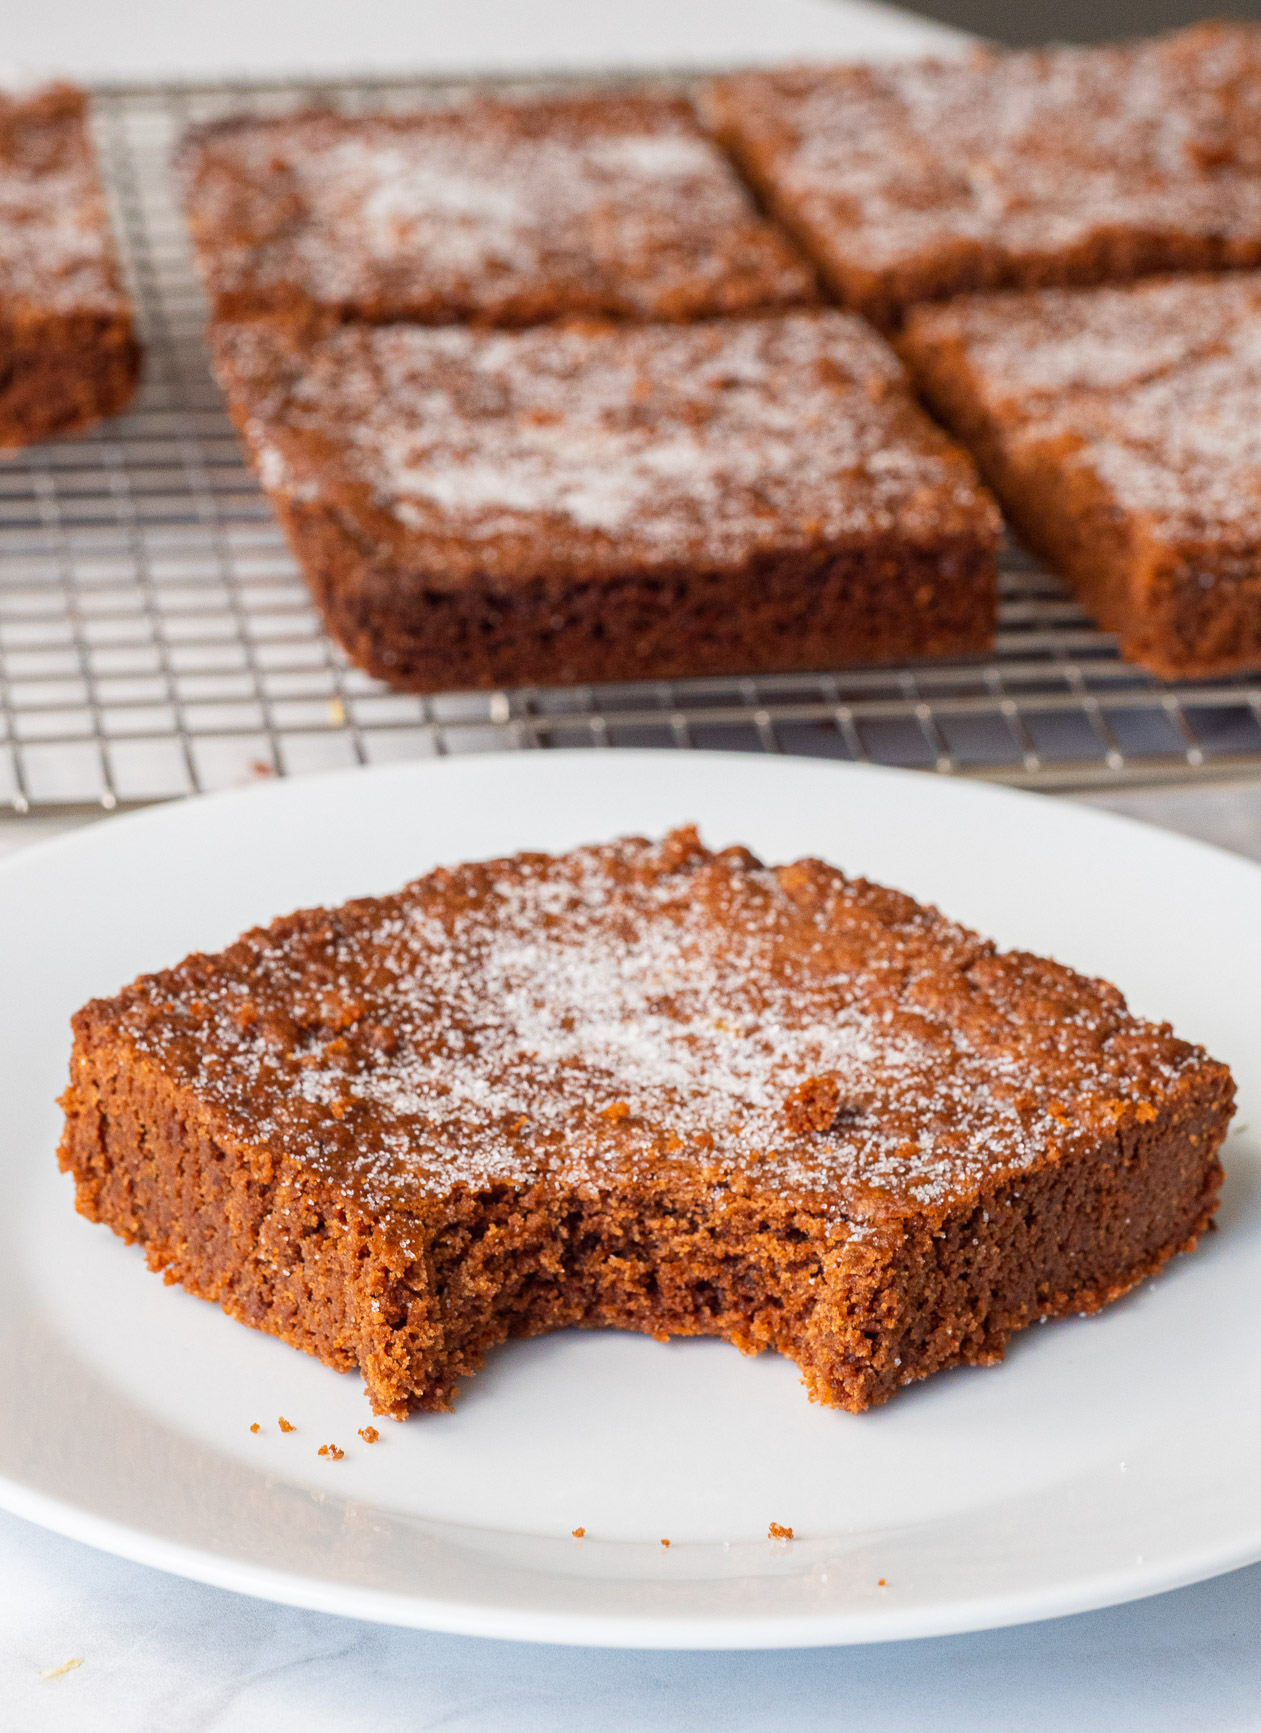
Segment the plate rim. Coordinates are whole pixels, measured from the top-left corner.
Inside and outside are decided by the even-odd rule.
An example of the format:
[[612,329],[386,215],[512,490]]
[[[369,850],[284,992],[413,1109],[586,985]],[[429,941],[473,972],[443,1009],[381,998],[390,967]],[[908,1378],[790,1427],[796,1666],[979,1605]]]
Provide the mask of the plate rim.
[[[1084,1593],[1081,1581],[1001,1595],[987,1594],[900,1609],[893,1601],[879,1610],[741,1615],[541,1612],[362,1586],[263,1566],[114,1519],[0,1473],[0,1508],[59,1534],[139,1564],[268,1601],[390,1625],[491,1638],[610,1648],[725,1650],[799,1648],[910,1640],[1036,1622],[1143,1599],[1249,1565],[1261,1559],[1261,1532],[1182,1551],[1178,1559],[1159,1566],[1127,1567],[1096,1575]],[[320,788],[351,777],[407,781],[437,774],[457,777],[474,765],[540,769],[561,760],[593,765],[599,756],[582,748],[525,754],[510,750],[343,769],[223,790],[111,816],[106,827],[112,836],[180,823],[188,810],[318,796]],[[1001,806],[1046,807],[1048,796],[969,779],[945,779],[936,773],[783,754],[773,761],[807,767],[821,778],[863,777],[953,790]],[[1093,826],[1142,832],[1179,851],[1189,851],[1261,882],[1261,866],[1227,849],[1106,808],[1073,806],[1074,815]],[[51,854],[72,856],[87,847],[100,826],[92,824],[26,845],[0,864],[0,901],[6,897],[8,882]],[[765,753],[617,748],[619,757],[769,765]]]
[[727,1617],[531,1612],[336,1583],[238,1561],[84,1511],[64,1500],[33,1492],[0,1473],[0,1509],[58,1535],[135,1564],[268,1603],[393,1627],[495,1640],[618,1650],[717,1652],[772,1651],[912,1642],[1053,1621],[1153,1598],[1261,1562],[1261,1532],[1233,1547],[1209,1548],[1177,1565],[1133,1577],[1123,1569],[1094,1579],[1098,1589],[1086,1596],[1067,1586],[1055,1593],[1031,1590],[1017,1596],[978,1596],[968,1601],[944,1603],[937,1614],[914,1608],[900,1612],[894,1604],[875,1614],[853,1612]]

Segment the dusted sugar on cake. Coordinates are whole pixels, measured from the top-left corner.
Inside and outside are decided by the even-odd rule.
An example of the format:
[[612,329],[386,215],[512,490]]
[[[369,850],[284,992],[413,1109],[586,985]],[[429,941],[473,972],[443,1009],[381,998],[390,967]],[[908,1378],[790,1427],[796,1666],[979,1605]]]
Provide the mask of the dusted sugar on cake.
[[134,393],[140,359],[130,304],[123,288],[101,182],[88,130],[86,96],[71,86],[55,85],[29,95],[0,94],[0,447],[20,446],[80,428],[124,408]]
[[681,321],[816,301],[814,274],[792,243],[764,220],[723,154],[702,131],[689,104],[671,95],[609,93],[599,97],[513,103],[486,100],[406,114],[353,116],[321,111],[271,120],[237,119],[194,130],[180,155],[199,264],[218,316],[277,314],[314,319],[527,325],[573,314]]
[[266,321],[218,326],[214,362],[234,417],[334,637],[368,671],[406,690],[618,680],[786,669],[985,651],[993,633],[998,515],[967,457],[917,407],[895,354],[853,315],[805,312],[762,320],[486,333],[461,328],[343,327],[310,342]]
[[1261,26],[1207,23],[1162,38],[1117,46],[974,54],[960,60],[752,72],[717,82],[708,95],[709,119],[771,208],[801,240],[841,299],[885,325],[895,325],[907,304],[975,289],[1116,281],[1155,272],[1261,264]]
[[1167,677],[1224,674],[1261,665],[1261,273],[1148,281],[1122,287],[974,297],[912,313],[901,345],[929,402],[971,447],[1020,531],[1071,583],[1085,606],[1105,628],[1120,635],[1122,654]]
[[943,1367],[1000,1360],[1011,1333],[1039,1319],[1099,1309],[1194,1243],[1214,1215],[1234,1088],[1227,1070],[1168,1029],[1133,1018],[1116,988],[1030,954],[1005,952],[910,898],[809,859],[769,869],[740,847],[712,854],[684,829],[655,844],[636,837],[555,857],[533,854],[434,871],[394,895],[298,913],[87,1005],[77,1015],[61,1165],[75,1176],[78,1210],[144,1247],[150,1266],[244,1321],[364,1377],[375,1410],[395,1416],[449,1407],[458,1382],[501,1340],[573,1326],[721,1337],[749,1352],[771,1347],[795,1360],[814,1399],[858,1411]]

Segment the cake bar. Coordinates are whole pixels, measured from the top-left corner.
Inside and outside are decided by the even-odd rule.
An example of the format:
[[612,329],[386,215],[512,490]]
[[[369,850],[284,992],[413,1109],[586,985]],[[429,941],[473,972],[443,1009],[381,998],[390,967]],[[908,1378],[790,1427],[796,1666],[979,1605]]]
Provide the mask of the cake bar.
[[350,117],[326,110],[277,119],[235,119],[194,130],[180,154],[198,262],[219,317],[279,315],[326,323],[348,320],[529,325],[568,315],[683,320],[809,303],[817,299],[814,274],[790,242],[763,219],[725,157],[701,129],[689,104],[671,95],[610,93],[601,97],[515,103],[486,100],[426,111]]
[[1088,611],[1121,641],[1121,654],[1169,678],[1261,668],[1261,274],[1176,278],[1115,287],[969,297],[912,312],[901,345],[929,402],[971,447],[1025,539],[1068,578]]
[[860,320],[837,311],[743,321],[487,332],[458,328],[344,326],[307,342],[272,322],[222,323],[214,333],[215,365],[235,419],[332,634],[360,666],[401,689],[415,691],[781,670],[986,651],[993,633],[998,515],[968,459],[917,407],[894,352]]
[[22,97],[0,93],[0,447],[20,446],[80,428],[124,408],[134,393],[140,359],[129,302],[123,290],[100,179],[87,128],[87,102],[83,91],[58,84]]
[[497,1342],[572,1326],[721,1337],[750,1352],[770,1347],[794,1359],[813,1398],[857,1412],[943,1367],[999,1361],[1010,1334],[1039,1319],[1097,1310],[1194,1244],[1213,1218],[1234,1088],[1227,1070],[1169,1030],[1133,1018],[1115,988],[1029,954],[1005,952],[908,897],[809,859],[769,869],[741,847],[711,854],[688,829],[666,837],[440,869],[390,896],[303,911],[88,1004],[76,1016],[61,1165],[74,1175],[79,1212],[143,1246],[150,1266],[241,1320],[363,1377],[377,1413],[442,1409]]
[[1261,26],[1207,23],[1162,38],[1117,46],[974,54],[958,60],[750,72],[716,82],[708,93],[707,117],[767,203],[809,251],[842,301],[890,327],[908,304],[964,291],[1120,280],[1163,271],[1240,267],[1261,263]]

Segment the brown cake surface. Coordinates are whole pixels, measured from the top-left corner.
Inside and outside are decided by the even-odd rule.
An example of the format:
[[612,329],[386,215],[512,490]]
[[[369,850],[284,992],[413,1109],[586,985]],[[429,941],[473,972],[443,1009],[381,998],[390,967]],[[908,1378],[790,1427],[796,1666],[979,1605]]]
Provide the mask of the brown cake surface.
[[1233,1088],[1227,1069],[1169,1031],[1133,1018],[1115,988],[1034,956],[1005,952],[907,897],[810,860],[767,869],[741,848],[710,855],[686,829],[657,844],[633,838],[556,857],[530,855],[436,871],[395,895],[297,913],[79,1011],[60,1162],[75,1176],[79,1211],[144,1246],[151,1266],[242,1320],[363,1376],[378,1412],[447,1407],[457,1382],[499,1340],[573,1325],[721,1336],[747,1350],[774,1348],[795,1359],[814,1398],[858,1411],[942,1367],[1000,1359],[1010,1333],[1039,1318],[1099,1308],[1193,1243],[1214,1214]]
[[1085,605],[1106,628],[1120,634],[1123,654],[1168,677],[1220,674],[1261,667],[1261,274],[1161,279],[1126,286],[971,297],[912,312],[901,345],[930,402],[969,444],[1026,538],[1070,579]]
[[79,428],[125,407],[135,389],[140,353],[134,336],[130,304],[123,290],[102,188],[88,131],[86,98],[80,90],[60,84],[21,98],[0,92],[0,446],[17,446]]
[[961,60],[751,72],[716,83],[709,95],[710,120],[773,209],[804,244],[844,302],[893,325],[907,304],[968,290],[1111,281],[1167,270],[1244,266],[1261,262],[1261,26],[1208,23],[1155,40],[1117,46],[974,54]]
[[232,120],[193,132],[181,153],[197,257],[218,315],[277,314],[339,319],[528,325],[571,314],[682,320],[811,302],[817,299],[813,273],[791,243],[764,220],[721,151],[704,134],[686,101],[649,92],[513,104],[484,100],[450,109],[351,117],[323,111],[274,120]]
[[985,650],[994,629],[997,514],[968,459],[920,410],[891,349],[856,317],[836,312],[799,313],[762,320],[502,332],[347,326],[307,343],[266,322],[219,325],[214,358],[235,418],[333,635],[364,668],[406,690],[611,680],[803,667]]

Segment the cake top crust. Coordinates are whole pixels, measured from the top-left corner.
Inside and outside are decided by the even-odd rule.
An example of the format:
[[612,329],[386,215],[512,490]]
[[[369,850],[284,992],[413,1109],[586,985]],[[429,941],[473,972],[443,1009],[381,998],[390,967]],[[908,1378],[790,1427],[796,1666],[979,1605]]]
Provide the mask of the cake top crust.
[[906,351],[962,367],[983,413],[1001,427],[1004,443],[1032,454],[1040,449],[1061,466],[1088,470],[1104,484],[1121,510],[1140,517],[1161,538],[1256,551],[1261,534],[1261,272],[1155,280],[1115,287],[967,297],[912,312],[905,336]]
[[743,848],[712,854],[685,828],[656,843],[635,837],[554,857],[535,854],[435,871],[394,895],[299,913],[247,934],[218,956],[195,955],[79,1012],[195,1094],[219,1122],[215,1134],[265,1158],[282,1154],[317,1171],[369,1206],[418,1210],[455,1190],[541,1182],[657,1184],[674,1172],[692,1183],[772,1193],[819,1211],[849,1235],[878,1234],[882,1222],[947,1210],[985,1186],[1152,1118],[1182,1086],[1220,1068],[1168,1030],[1132,1018],[1115,988],[1027,954],[1005,952],[909,898],[811,859],[767,869]]
[[1081,246],[1096,236],[1131,232],[1261,242],[1261,25],[1209,23],[1146,42],[1001,54],[981,50],[958,60],[753,72],[717,82],[709,100],[721,127],[757,158],[778,202],[846,261],[873,272],[938,256],[947,272],[962,243],[997,247],[1010,258],[1043,258]]
[[322,309],[336,317],[522,325],[570,314],[686,319],[812,302],[818,297],[812,271],[792,245],[762,218],[725,157],[701,129],[689,104],[673,96],[639,93],[519,103],[486,100],[407,114],[350,116],[324,111],[268,120],[236,119],[194,131],[180,153],[191,223],[206,283],[221,314]]
[[951,535],[996,544],[998,516],[969,459],[918,407],[893,350],[852,314],[806,312],[748,321],[505,332],[393,327],[342,328],[306,344],[263,322],[219,325],[215,338],[215,364],[265,487],[300,503],[321,502],[351,517],[385,560],[394,555],[453,585],[475,576],[568,572],[592,574],[683,562],[704,568],[736,565],[763,552],[796,551],[886,536],[928,547]]
[[57,85],[20,97],[0,92],[0,307],[8,317],[43,313],[116,315],[127,308],[99,174],[88,131],[86,94],[69,85]]

